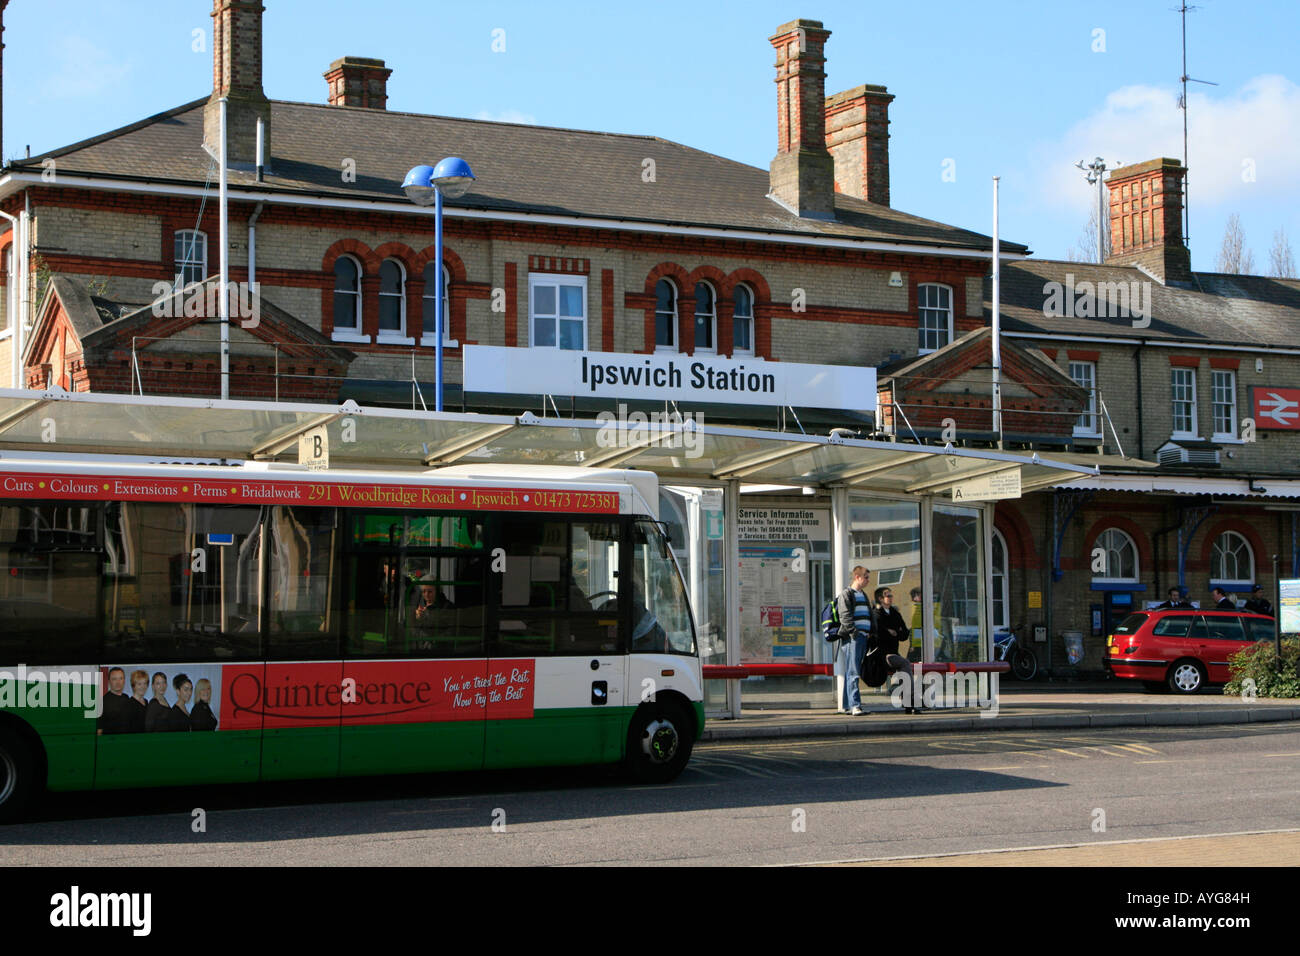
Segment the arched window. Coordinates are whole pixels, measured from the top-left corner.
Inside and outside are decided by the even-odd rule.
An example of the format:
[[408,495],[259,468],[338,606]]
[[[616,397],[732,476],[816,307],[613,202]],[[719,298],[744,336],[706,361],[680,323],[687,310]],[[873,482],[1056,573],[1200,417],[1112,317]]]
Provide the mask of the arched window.
[[205,280],[207,271],[207,238],[205,232],[194,230],[179,230],[175,233],[174,244],[175,272],[182,287]]
[[[436,344],[435,298],[437,265],[430,261],[424,268],[423,277],[424,283],[422,327],[422,337],[421,344],[432,346]],[[444,265],[442,269],[443,320],[442,337],[444,346],[453,342],[450,332],[450,270]]]
[[1093,572],[1093,581],[1137,582],[1138,578],[1137,548],[1132,538],[1122,530],[1112,527],[1099,535],[1093,548],[1093,553],[1100,549],[1102,553],[1102,570]]
[[676,330],[677,326],[677,291],[672,282],[666,279],[660,279],[656,286],[655,344],[657,349],[673,350],[677,348]]
[[1214,540],[1211,558],[1211,585],[1231,585],[1254,584],[1254,569],[1253,552],[1247,540],[1241,534],[1231,531],[1225,531]]
[[334,290],[334,331],[361,334],[361,300],[360,287],[361,269],[356,260],[347,255],[338,257],[334,266],[335,283]]
[[745,284],[740,284],[735,287],[733,295],[733,354],[754,355],[754,314],[753,307],[754,299],[752,291]]
[[385,259],[380,268],[379,311],[378,331],[381,338],[398,339],[405,337],[405,271],[401,263],[393,259]]
[[935,284],[920,284],[918,288],[918,351],[923,354],[942,348],[952,340],[953,327],[952,290],[947,286]]
[[694,316],[695,328],[694,349],[698,352],[716,352],[716,301],[713,287],[708,282],[698,282],[695,287],[695,312]]
[[992,565],[991,574],[993,627],[997,630],[1009,627],[1008,571],[1007,550],[1005,541],[1001,533],[994,528],[992,535]]

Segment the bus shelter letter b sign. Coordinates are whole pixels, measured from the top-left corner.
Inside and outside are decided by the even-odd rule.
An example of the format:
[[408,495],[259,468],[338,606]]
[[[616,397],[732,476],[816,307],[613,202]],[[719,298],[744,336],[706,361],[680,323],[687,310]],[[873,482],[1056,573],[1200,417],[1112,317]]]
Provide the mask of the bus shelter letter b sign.
[[323,471],[329,469],[329,445],[327,428],[323,425],[304,433],[299,437],[298,448],[299,464],[304,465],[311,471]]

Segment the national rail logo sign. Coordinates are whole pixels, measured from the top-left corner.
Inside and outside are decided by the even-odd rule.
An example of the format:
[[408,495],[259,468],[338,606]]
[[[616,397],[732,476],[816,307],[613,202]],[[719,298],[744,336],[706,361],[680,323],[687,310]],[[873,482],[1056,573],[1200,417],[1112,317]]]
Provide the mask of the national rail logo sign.
[[1251,408],[1257,427],[1261,429],[1294,430],[1300,431],[1300,388],[1271,387],[1267,386],[1251,386]]

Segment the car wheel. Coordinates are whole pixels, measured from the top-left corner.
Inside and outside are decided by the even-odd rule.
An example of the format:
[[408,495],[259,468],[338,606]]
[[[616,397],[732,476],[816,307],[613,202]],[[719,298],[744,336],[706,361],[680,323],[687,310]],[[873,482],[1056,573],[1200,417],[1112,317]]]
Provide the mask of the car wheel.
[[1168,686],[1173,692],[1189,695],[1199,693],[1206,683],[1206,673],[1202,665],[1197,661],[1188,659],[1178,661],[1171,667],[1168,677]]
[[652,704],[641,708],[636,712],[629,728],[626,758],[626,769],[633,778],[642,783],[666,783],[676,778],[688,763],[694,740],[694,720],[681,708],[671,704]]
[[7,823],[19,819],[25,810],[36,788],[36,761],[27,743],[10,728],[0,727],[0,823]]

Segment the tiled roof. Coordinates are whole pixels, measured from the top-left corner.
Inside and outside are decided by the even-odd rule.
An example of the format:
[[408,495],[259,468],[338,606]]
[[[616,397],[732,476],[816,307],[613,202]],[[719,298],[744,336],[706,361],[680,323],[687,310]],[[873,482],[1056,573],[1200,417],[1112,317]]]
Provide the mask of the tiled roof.
[[[655,137],[605,133],[272,100],[270,128],[271,156],[263,185],[249,171],[231,171],[231,188],[343,198],[407,202],[399,187],[409,167],[453,154],[465,157],[479,178],[470,192],[447,206],[499,211],[769,232],[894,243],[947,246],[967,250],[992,249],[989,237],[837,193],[835,222],[800,218],[768,197],[769,172]],[[104,135],[14,163],[11,168],[39,172],[44,158],[55,158],[59,174],[201,186],[208,180],[210,161],[202,149],[204,100],[199,100]],[[344,160],[355,161],[355,182],[343,182]],[[646,159],[654,160],[653,183],[643,180]],[[1023,254],[1027,247],[1003,241],[1004,251]]]
[[[1300,346],[1300,280],[1194,272],[1190,287],[1162,285],[1136,267],[1043,260],[1024,260],[1003,265],[1001,280],[1001,320],[1004,331],[1039,333],[1045,335],[1078,335],[1150,339],[1234,345]],[[1123,283],[1130,288],[1136,282],[1144,307],[1149,290],[1150,324],[1131,307],[1130,314],[1107,317],[1077,317],[1077,292],[1075,315],[1049,314],[1054,289],[1048,283],[1059,283],[1062,293],[1085,282],[1095,289],[1097,283]],[[985,317],[991,317],[991,280],[984,283]]]

